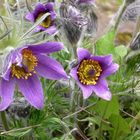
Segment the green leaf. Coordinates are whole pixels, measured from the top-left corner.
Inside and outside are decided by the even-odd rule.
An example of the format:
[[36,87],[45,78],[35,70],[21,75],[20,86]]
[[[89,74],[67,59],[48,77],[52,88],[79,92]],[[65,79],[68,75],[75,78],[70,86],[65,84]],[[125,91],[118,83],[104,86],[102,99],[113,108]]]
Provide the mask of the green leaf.
[[128,124],[125,119],[123,119],[120,115],[112,114],[109,119],[111,123],[113,128],[114,128],[112,132],[111,131],[112,135],[111,133],[112,138],[110,139],[115,140],[123,140],[123,138],[131,132],[131,130]]
[[116,32],[112,31],[107,33],[96,42],[96,54],[99,55],[104,55],[114,53],[114,43],[115,33]]
[[115,47],[115,53],[116,55],[121,57],[122,59],[127,53],[127,48],[123,45],[119,45],[121,46]]
[[31,128],[27,128],[26,130],[26,128],[24,129],[20,128],[22,129],[13,129],[12,131],[8,131],[4,133],[1,133],[1,135],[3,135],[15,137],[22,137],[26,135],[31,132],[32,129]]
[[132,51],[127,55],[126,60],[127,61],[125,61],[127,65],[127,71],[130,71],[131,73],[136,75],[137,73],[139,76],[140,72],[139,66],[140,62],[139,64],[140,56],[140,51]]
[[140,131],[138,129],[136,132],[135,130],[132,134],[128,135],[129,136],[124,139],[125,140],[140,140]]
[[97,102],[97,104],[93,107],[93,111],[94,110],[99,113],[99,115],[105,119],[109,118],[112,114],[117,114],[118,116],[119,112],[119,105],[118,100],[116,96],[113,96],[112,100],[110,101],[101,100]]

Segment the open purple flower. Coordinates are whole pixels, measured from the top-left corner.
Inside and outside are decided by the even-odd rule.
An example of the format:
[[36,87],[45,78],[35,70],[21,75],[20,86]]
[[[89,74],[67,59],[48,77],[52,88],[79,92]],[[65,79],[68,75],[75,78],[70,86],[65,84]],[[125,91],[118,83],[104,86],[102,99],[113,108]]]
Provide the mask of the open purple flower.
[[106,77],[107,77],[117,71],[119,66],[116,64],[112,62],[112,55],[102,56],[92,56],[89,51],[85,50],[87,49],[80,48],[77,50],[78,58],[78,65],[74,68],[71,70],[70,74],[75,80],[81,89],[82,90],[84,99],[88,98],[92,93],[93,92],[95,92],[95,94],[103,99],[107,100],[111,100],[111,93],[110,93],[106,79]]
[[28,45],[18,49],[14,50],[8,55],[5,63],[5,67],[4,72],[1,79],[0,80],[0,94],[1,98],[0,107],[0,111],[5,110],[13,101],[13,97],[16,84],[17,85],[20,91],[24,96],[27,101],[33,106],[38,109],[42,108],[44,103],[43,102],[44,98],[43,94],[43,90],[39,79],[38,76],[41,76],[47,78],[47,79],[58,80],[62,78],[67,80],[67,75],[64,70],[60,63],[46,55],[57,51],[61,50],[63,46],[63,44],[58,42],[49,42],[45,43],[36,45]]
[[53,7],[53,3],[51,2],[48,3],[44,5],[40,3],[37,3],[37,4],[34,11],[28,13],[28,14],[24,17],[28,20],[34,23],[40,19],[41,17],[42,16],[47,13],[51,14],[45,18],[40,25],[39,24],[36,28],[37,33],[39,31],[45,31],[49,34],[51,35],[52,34],[56,32],[56,30],[57,30],[54,22],[56,18],[56,14]]

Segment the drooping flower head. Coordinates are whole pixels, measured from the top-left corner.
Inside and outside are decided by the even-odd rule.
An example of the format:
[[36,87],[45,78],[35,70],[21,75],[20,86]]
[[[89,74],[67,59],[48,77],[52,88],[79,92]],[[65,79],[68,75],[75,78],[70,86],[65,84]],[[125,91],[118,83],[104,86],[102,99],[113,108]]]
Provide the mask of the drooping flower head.
[[87,18],[83,16],[80,12],[80,10],[75,7],[74,6],[69,4],[70,3],[62,2],[60,8],[60,15],[62,23],[63,31],[62,33],[64,33],[68,40],[72,45],[75,45],[79,40],[84,26],[85,27],[87,24]]
[[40,3],[37,3],[37,4],[34,10],[33,11],[28,13],[25,18],[30,21],[34,23],[38,21],[44,14],[49,13],[50,15],[45,18],[40,25],[37,26],[36,31],[45,31],[49,34],[51,35],[52,34],[56,32],[56,27],[54,22],[56,18],[56,14],[53,7],[53,3],[51,2],[48,3],[44,5]]
[[108,76],[114,73],[118,70],[118,64],[113,63],[112,60],[112,55],[102,56],[92,56],[88,50],[82,48],[78,48],[77,52],[78,56],[78,64],[76,67],[71,70],[70,75],[74,78],[76,82],[82,90],[84,99],[88,98],[92,93],[93,92],[95,92],[95,94],[103,99],[107,100],[111,100],[111,93],[110,93],[106,79]]
[[[97,30],[97,19],[98,19],[94,11],[93,12],[93,8],[89,7],[91,6],[91,1],[90,1],[86,3],[86,1],[80,1],[68,0],[66,1],[61,3],[60,8],[60,15],[62,23],[62,30],[63,28],[62,35],[63,33],[66,38],[73,46],[77,45],[78,41],[85,35],[91,36],[95,35],[95,34]],[[88,13],[87,10],[83,9],[83,7],[88,7]],[[93,0],[92,1],[93,3]]]
[[2,77],[0,81],[0,97],[1,95],[0,111],[1,111],[7,108],[12,102],[14,93],[15,85],[17,85],[20,91],[25,97],[26,100],[33,106],[38,109],[41,109],[43,106],[43,101],[44,99],[43,94],[43,90],[39,79],[38,76],[40,76],[44,77],[48,79],[57,80],[62,78],[67,80],[67,76],[63,68],[60,64],[60,63],[46,55],[57,51],[61,50],[63,46],[63,44],[58,42],[48,42],[46,43],[35,45],[27,45],[21,48],[12,51],[7,57],[5,64],[5,68],[3,72]]
[[93,34],[94,36],[97,31],[97,29],[98,23],[97,25],[98,21],[98,18],[95,11],[93,7],[94,7],[95,3],[95,0],[77,0],[76,3],[77,7],[81,12],[88,20],[87,29],[87,33],[86,31],[87,35],[93,36]]

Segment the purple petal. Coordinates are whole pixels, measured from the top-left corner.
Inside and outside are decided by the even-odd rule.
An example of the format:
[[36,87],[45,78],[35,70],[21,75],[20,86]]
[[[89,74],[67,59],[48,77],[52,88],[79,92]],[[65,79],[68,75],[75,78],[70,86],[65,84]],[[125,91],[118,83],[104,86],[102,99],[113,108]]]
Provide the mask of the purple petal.
[[78,48],[77,51],[78,59],[80,63],[83,59],[88,59],[90,56],[91,55],[89,51],[85,49],[81,48]]
[[42,53],[46,54],[47,52],[47,54],[59,51],[63,48],[63,43],[59,42],[48,42],[46,43],[34,45],[28,45],[28,48],[35,53],[38,53],[36,54],[41,53]]
[[9,68],[4,72],[6,73],[3,73],[2,77],[6,80],[8,80],[9,82],[11,72],[11,68]]
[[32,75],[32,76],[27,79],[28,80],[22,79],[17,79],[19,88],[22,93],[25,97],[26,100],[33,106],[38,109],[42,109],[44,105],[44,98],[43,91],[40,81],[36,75]]
[[25,19],[26,19],[34,23],[35,22],[35,18],[33,14],[33,13],[30,12],[26,14]]
[[44,31],[48,29],[43,27],[44,26],[39,25],[37,26],[36,27],[34,30],[36,32]]
[[45,9],[50,11],[54,11],[54,3],[52,2],[50,2],[45,5]]
[[77,74],[77,70],[78,66],[77,67],[72,69],[70,73],[70,74],[75,80],[78,85],[81,89],[83,94],[83,98],[86,99],[91,95],[93,91],[92,86],[89,86],[81,84],[78,78]]
[[90,3],[94,3],[96,1],[94,0],[79,0],[78,3],[78,4],[87,3],[87,4]]
[[15,80],[11,79],[12,80],[7,81],[3,79],[1,79],[0,84],[0,94],[1,98],[0,107],[0,111],[2,111],[6,109],[13,101],[13,98],[15,86]]
[[50,12],[51,17],[51,21],[54,21],[56,18],[56,13],[53,11]]
[[34,18],[36,19],[40,13],[44,13],[46,10],[44,5],[40,3],[37,3],[34,11],[33,12]]
[[38,64],[36,68],[36,70],[40,76],[47,78],[47,79],[58,80],[62,78],[64,79],[68,79],[67,75],[60,63],[53,59],[47,56],[43,55],[38,55]]
[[5,67],[4,65],[4,71],[2,75],[2,76],[5,80],[9,80],[11,71],[11,66],[13,63],[17,63],[17,65],[20,65],[22,61],[22,58],[21,51],[23,48],[22,46],[20,49],[16,49],[11,51],[7,56],[4,62]]
[[115,64],[112,63],[107,69],[102,72],[102,76],[105,78],[109,76],[110,75],[111,75],[117,71],[119,67],[119,65],[115,63]]
[[112,96],[109,90],[107,82],[105,79],[101,79],[101,77],[97,82],[97,84],[93,86],[92,87],[93,90],[97,96],[103,99],[108,101],[111,100]]
[[93,56],[90,58],[96,61],[98,61],[101,66],[103,71],[108,68],[111,64],[113,60],[112,57],[112,55],[108,55],[104,56]]
[[35,28],[35,32],[44,31],[50,35],[54,34],[57,30],[56,26],[54,25],[51,26],[47,28],[42,27],[44,26],[39,25]]
[[44,31],[45,30],[43,26],[37,25],[39,26],[35,26],[37,27],[33,30],[36,32]]
[[50,26],[49,28],[46,28],[45,32],[46,32],[50,35],[54,34],[57,30],[56,26],[52,25],[54,26]]

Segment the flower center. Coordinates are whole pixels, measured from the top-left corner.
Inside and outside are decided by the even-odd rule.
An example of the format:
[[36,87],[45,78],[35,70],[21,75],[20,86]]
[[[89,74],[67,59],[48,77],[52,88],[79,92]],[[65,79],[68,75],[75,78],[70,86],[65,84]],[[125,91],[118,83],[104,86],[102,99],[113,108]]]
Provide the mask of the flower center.
[[[48,16],[42,21],[40,25],[44,27],[44,28],[48,28],[51,24],[51,16],[50,15]],[[41,13],[37,16],[36,20],[39,20],[44,14],[45,13]]]
[[36,57],[37,56],[35,56],[31,53],[33,52],[27,49],[23,49],[22,54],[22,67],[19,66],[15,64],[12,64],[11,73],[12,73],[12,77],[14,77],[14,76],[19,79],[28,79],[29,76],[32,76],[32,73],[35,73],[35,68],[37,65],[37,61],[38,61]]
[[77,71],[78,78],[81,83],[85,85],[95,85],[96,83],[96,82],[100,76],[102,70],[100,65],[97,61],[93,60],[89,59],[91,60],[83,60],[80,65]]

